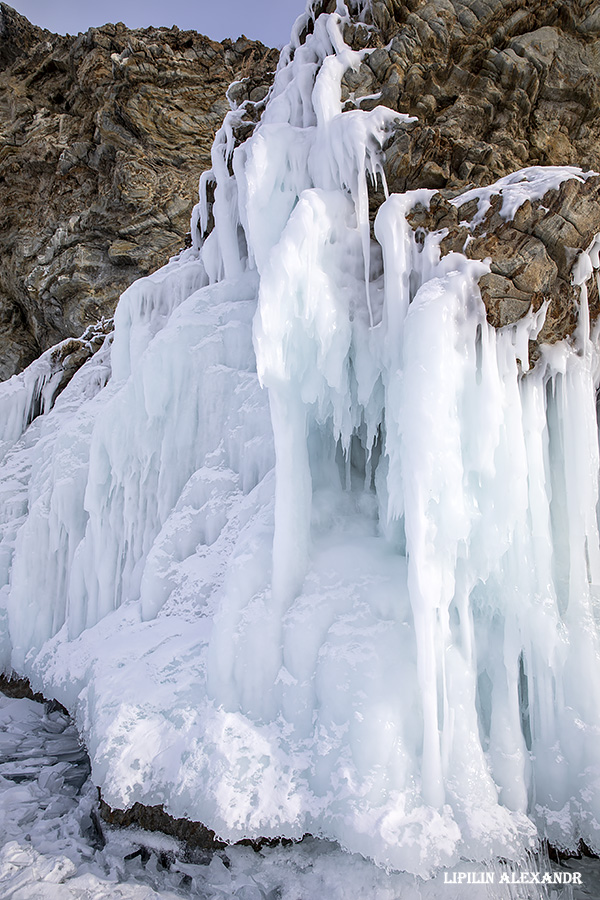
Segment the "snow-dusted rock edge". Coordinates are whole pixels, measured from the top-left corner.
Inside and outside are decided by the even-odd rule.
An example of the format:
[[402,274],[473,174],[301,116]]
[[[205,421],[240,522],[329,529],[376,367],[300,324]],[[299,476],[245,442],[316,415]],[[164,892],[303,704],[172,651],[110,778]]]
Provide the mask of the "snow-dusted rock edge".
[[[600,564],[598,525],[597,340],[590,335],[586,284],[599,264],[597,242],[580,255],[572,275],[580,290],[580,326],[574,338],[546,348],[530,372],[527,341],[540,332],[545,308],[498,332],[489,326],[476,282],[489,265],[454,252],[440,258],[440,233],[416,239],[405,215],[431,191],[389,196],[369,231],[367,176],[383,178],[380,149],[399,115],[385,108],[341,113],[340,78],[366,54],[348,49],[341,36],[348,11],[341,3],[336,13],[319,17],[304,44],[299,37],[311,12],[300,18],[284,51],[262,119],[251,138],[234,149],[233,130],[244,110],[232,110],[218,135],[191,231],[208,230],[207,182],[215,181],[214,230],[155,274],[126,290],[115,315],[115,335],[75,375],[50,409],[27,424],[51,374],[43,365],[0,386],[0,666],[22,674],[73,711],[91,755],[94,779],[112,807],[162,803],[172,815],[200,820],[226,840],[257,836],[320,834],[389,866],[425,876],[461,858],[519,857],[543,835],[558,847],[600,846],[600,672],[596,621]],[[568,178],[586,179],[579,169],[529,169],[481,192],[480,217],[493,192],[501,192],[506,216]]]

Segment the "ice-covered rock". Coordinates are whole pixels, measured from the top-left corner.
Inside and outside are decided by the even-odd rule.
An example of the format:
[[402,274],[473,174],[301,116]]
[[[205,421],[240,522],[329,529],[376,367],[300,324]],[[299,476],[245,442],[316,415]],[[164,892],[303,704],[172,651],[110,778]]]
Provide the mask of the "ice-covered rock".
[[[112,807],[163,804],[173,816],[199,819],[223,838],[324,835],[387,866],[425,876],[460,859],[521,858],[543,836],[560,848],[600,847],[600,677],[596,620],[600,574],[598,524],[597,335],[590,327],[589,290],[599,263],[598,242],[592,239],[567,273],[579,305],[578,327],[569,339],[540,347],[532,368],[528,345],[542,333],[547,301],[498,331],[488,323],[478,284],[494,263],[441,247],[445,231],[413,230],[410,212],[432,203],[432,189],[387,194],[382,150],[400,117],[390,108],[343,111],[342,80],[370,55],[345,43],[346,25],[367,19],[368,3],[339,4],[333,12],[300,16],[282,56],[264,113],[250,137],[240,140],[248,106],[234,104],[216,138],[193,224],[194,246],[123,294],[115,318],[115,341],[85,363],[46,414],[37,417],[6,454],[0,473],[2,660],[73,711],[90,752],[93,777]],[[476,195],[474,217],[495,193],[516,210],[586,173],[576,169],[525,171]],[[371,230],[368,180],[380,184],[384,197]],[[110,356],[111,378],[103,388],[100,377]]]

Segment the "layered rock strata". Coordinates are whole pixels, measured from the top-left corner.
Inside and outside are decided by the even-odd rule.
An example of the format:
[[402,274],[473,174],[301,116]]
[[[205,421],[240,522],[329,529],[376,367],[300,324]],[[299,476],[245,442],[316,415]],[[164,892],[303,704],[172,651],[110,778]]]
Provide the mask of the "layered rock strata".
[[[386,148],[384,169],[389,192],[402,192],[419,188],[438,189],[429,213],[415,213],[411,218],[415,228],[448,229],[441,251],[464,251],[469,258],[491,259],[491,272],[479,282],[490,322],[498,328],[514,322],[530,309],[549,306],[539,342],[556,342],[572,335],[578,319],[579,290],[572,285],[572,266],[580,251],[587,249],[600,229],[600,183],[597,177],[571,179],[533,203],[526,201],[511,222],[498,213],[503,200],[499,192],[484,218],[468,228],[469,208],[450,202],[471,189],[489,185],[518,170],[534,166],[577,166],[592,173],[600,171],[600,9],[596,0],[555,0],[551,3],[525,0],[375,0],[345,28],[344,39],[355,50],[367,49],[360,67],[348,70],[342,80],[343,111],[384,106],[415,117],[411,123],[399,123]],[[238,144],[250,134],[262,110],[248,102],[234,133]],[[370,193],[371,222],[385,196],[381,185],[372,185]],[[597,286],[590,284],[590,314],[594,320],[600,311]],[[335,11],[335,0],[315,4],[315,14]]]
[[157,268],[184,245],[200,173],[210,165],[211,143],[229,105],[225,93],[231,81],[242,80],[236,91],[241,99],[265,96],[278,53],[244,37],[219,44],[195,32],[164,28],[128,29],[121,24],[93,28],[77,37],[56,35],[36,27],[5,4],[0,4],[0,250],[3,262],[0,272],[0,380],[9,377],[57,342],[79,334],[98,319],[111,316],[119,296],[131,282]]
[[366,57],[358,70],[345,75],[343,97],[347,107],[372,108],[380,103],[419,118],[416,124],[400,131],[387,152],[387,172],[390,190],[397,191],[424,186],[459,190],[470,184],[488,184],[511,172],[530,165],[578,165],[585,169],[600,169],[600,9],[594,0],[381,0],[374,0],[363,21],[346,28],[345,40],[354,47],[377,47]]
[[[343,95],[347,108],[369,109],[381,103],[418,118],[416,122],[399,127],[386,152],[386,175],[390,192],[425,187],[441,190],[433,202],[432,216],[421,218],[421,225],[450,229],[441,249],[464,250],[469,258],[491,258],[491,274],[482,278],[480,286],[490,322],[498,327],[514,322],[532,305],[537,309],[545,299],[550,305],[539,341],[555,342],[572,334],[578,317],[578,291],[571,286],[571,266],[579,250],[586,249],[600,228],[599,180],[569,181],[533,205],[525,203],[511,223],[499,217],[500,195],[465,247],[468,230],[457,225],[468,218],[468,210],[454,207],[446,201],[471,187],[491,184],[512,172],[530,166],[573,165],[600,172],[600,9],[594,0],[533,0],[375,0],[364,22],[347,29],[346,40],[356,47],[379,44],[366,58],[358,71],[346,74]],[[591,285],[590,311],[594,319],[598,314],[597,288]]]
[[[600,229],[600,176],[593,175],[586,178],[571,178],[533,202],[526,200],[511,219],[502,215],[502,192],[492,194],[490,207],[482,217],[478,216],[478,202],[474,199],[460,204],[460,194],[452,204],[440,192],[434,195],[428,210],[421,206],[413,211],[409,219],[414,230],[445,231],[440,245],[442,254],[452,251],[464,252],[469,259],[490,260],[490,273],[480,278],[479,285],[490,323],[500,328],[516,321],[530,310],[536,311],[546,302],[547,308],[543,327],[530,350],[536,356],[538,344],[556,342],[571,336],[577,327],[580,305],[580,288],[573,283],[573,266],[580,252],[589,248]],[[588,287],[589,318],[594,322],[600,313],[600,304],[596,279],[590,279]]]

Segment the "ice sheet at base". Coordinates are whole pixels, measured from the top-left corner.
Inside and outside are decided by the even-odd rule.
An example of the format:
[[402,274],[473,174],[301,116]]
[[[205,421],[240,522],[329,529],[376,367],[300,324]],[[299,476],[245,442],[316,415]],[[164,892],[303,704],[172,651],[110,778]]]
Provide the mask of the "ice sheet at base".
[[597,896],[598,862],[579,859],[557,868],[532,858],[528,873],[492,864],[470,871],[467,864],[441,874],[426,885],[402,873],[388,873],[358,855],[345,854],[337,844],[308,837],[296,845],[265,847],[259,852],[241,845],[214,852],[195,850],[166,835],[137,828],[117,829],[100,820],[95,788],[87,778],[90,767],[74,727],[61,712],[27,700],[8,699],[0,694],[0,893],[4,900],[115,900],[173,900],[181,897],[225,900],[319,900],[324,896],[339,900],[355,895],[373,900],[425,900],[443,895],[450,900],[461,900],[466,889],[479,900],[519,900],[526,897],[547,900],[554,895],[543,886],[533,889],[511,884],[522,876],[555,879],[581,873],[582,888],[558,888],[560,900],[580,900]]
[[[596,619],[600,563],[598,528],[597,346],[587,328],[586,283],[599,265],[596,245],[578,263],[582,325],[571,342],[548,348],[529,372],[528,342],[542,327],[544,309],[499,332],[488,325],[476,281],[488,267],[454,252],[441,258],[438,233],[417,242],[405,216],[416,203],[428,204],[430,191],[389,196],[370,231],[367,176],[382,179],[382,146],[399,115],[387,109],[341,113],[340,77],[369,51],[352,52],[342,38],[349,10],[319,16],[305,43],[298,41],[308,19],[300,20],[283,55],[259,128],[235,150],[234,129],[245,111],[233,109],[214,141],[213,160],[214,230],[154,275],[126,291],[116,313],[114,343],[84,365],[51,409],[11,439],[0,473],[2,664],[26,675],[74,712],[92,759],[93,778],[111,806],[163,803],[171,814],[201,820],[224,838],[322,835],[385,866],[426,877],[465,858],[522,860],[543,835],[560,848],[600,847],[600,696]],[[480,202],[501,191],[510,211],[568,178],[585,179],[582,170],[536,168],[484,190]],[[205,195],[192,220],[206,228],[210,219]]]

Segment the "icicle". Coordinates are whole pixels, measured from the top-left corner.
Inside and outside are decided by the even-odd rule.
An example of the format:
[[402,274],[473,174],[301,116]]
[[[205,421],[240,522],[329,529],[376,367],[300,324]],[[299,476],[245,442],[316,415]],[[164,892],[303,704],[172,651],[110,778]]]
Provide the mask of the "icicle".
[[600,235],[596,235],[589,248],[580,254],[574,266],[572,276],[573,284],[580,288],[580,304],[577,333],[577,341],[582,352],[589,356],[591,351],[590,334],[590,322],[587,287],[587,282],[592,275],[595,269],[598,270],[600,263]]

